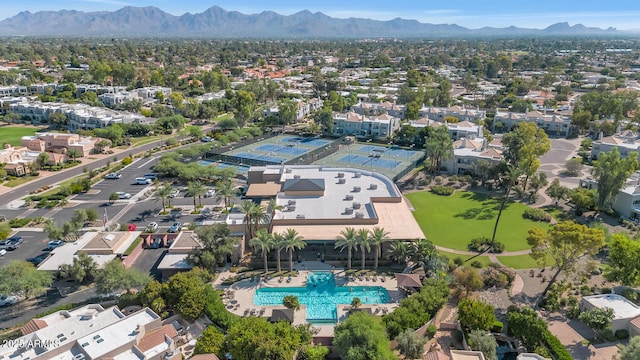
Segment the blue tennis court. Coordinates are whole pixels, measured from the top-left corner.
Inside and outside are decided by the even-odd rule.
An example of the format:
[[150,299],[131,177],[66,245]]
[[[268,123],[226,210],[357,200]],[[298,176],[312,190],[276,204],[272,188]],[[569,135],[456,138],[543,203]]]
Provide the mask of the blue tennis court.
[[385,155],[396,156],[409,159],[417,155],[422,156],[421,152],[401,149],[391,149],[386,152],[385,151]]
[[354,164],[363,165],[372,160],[372,158],[365,156],[349,154],[341,158],[339,161],[346,164]]
[[249,153],[242,152],[240,153],[234,154],[234,156],[246,159],[250,159],[257,160],[267,161],[275,163],[283,163],[286,159],[284,158],[266,155],[251,154]]
[[266,152],[275,152],[280,153],[297,156],[305,153],[311,150],[304,148],[282,146],[271,144],[267,144],[259,146],[255,150]]
[[316,148],[319,147],[323,146],[331,142],[327,140],[326,140],[310,138],[294,137],[287,137],[289,138],[285,138],[281,141],[290,142],[294,142],[292,143],[298,142],[302,145]]
[[368,153],[366,154],[373,153],[380,153],[380,154],[386,151],[387,149],[383,147],[377,146],[367,145],[365,145],[361,147],[356,151],[363,153]]

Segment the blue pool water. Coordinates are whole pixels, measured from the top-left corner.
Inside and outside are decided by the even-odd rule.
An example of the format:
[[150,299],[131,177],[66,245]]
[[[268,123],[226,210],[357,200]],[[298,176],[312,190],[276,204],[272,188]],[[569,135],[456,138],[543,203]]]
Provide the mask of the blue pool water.
[[313,272],[308,275],[307,285],[304,287],[290,287],[262,288],[257,290],[254,300],[254,305],[282,305],[283,298],[288,295],[295,295],[301,304],[306,305],[307,313],[307,320],[310,322],[328,321],[335,322],[337,319],[337,310],[336,306],[339,304],[350,304],[355,297],[359,298],[363,304],[379,304],[388,303],[389,299],[389,295],[385,288],[377,286],[358,286],[348,287],[336,286],[334,275],[330,272]]

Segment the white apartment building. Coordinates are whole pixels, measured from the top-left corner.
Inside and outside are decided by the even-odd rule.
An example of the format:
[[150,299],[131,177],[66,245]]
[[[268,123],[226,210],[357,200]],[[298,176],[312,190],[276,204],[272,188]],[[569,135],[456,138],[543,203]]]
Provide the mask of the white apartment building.
[[486,111],[482,110],[457,106],[447,107],[429,107],[423,106],[419,111],[419,117],[441,122],[445,122],[445,117],[451,116],[457,118],[459,122],[469,121],[467,122],[477,123],[481,120],[485,119],[486,115]]
[[345,113],[333,113],[334,128],[333,133],[338,136],[351,135],[359,137],[383,139],[392,136],[394,132],[398,130],[400,126],[400,118],[394,117],[387,114],[371,117],[351,112]]
[[591,156],[593,159],[597,159],[599,154],[603,152],[607,152],[617,147],[621,157],[626,157],[630,152],[634,151],[639,152],[639,159],[640,157],[640,137],[638,133],[630,130],[626,130],[616,134],[593,141],[592,145]]
[[406,125],[418,128],[428,127],[438,127],[446,125],[449,133],[454,141],[455,140],[464,138],[470,139],[483,138],[483,125],[478,125],[469,121],[465,121],[457,123],[447,123],[425,118],[416,120],[411,120]]
[[372,102],[364,102],[360,101],[359,103],[352,106],[350,110],[358,114],[363,115],[372,116],[385,114],[402,119],[404,118],[406,110],[406,105],[397,105],[388,101],[380,103]]
[[496,132],[496,127],[500,126],[505,131],[511,131],[514,125],[521,122],[533,122],[540,128],[544,129],[547,134],[551,135],[568,137],[571,133],[572,126],[571,123],[571,117],[557,114],[547,114],[537,111],[532,111],[525,113],[503,112],[497,111],[492,126],[492,132]]

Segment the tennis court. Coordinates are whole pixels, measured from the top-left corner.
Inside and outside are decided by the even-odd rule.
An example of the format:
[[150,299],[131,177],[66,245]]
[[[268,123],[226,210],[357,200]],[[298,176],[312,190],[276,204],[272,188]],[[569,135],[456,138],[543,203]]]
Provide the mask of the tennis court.
[[225,152],[223,155],[241,159],[267,161],[272,163],[281,164],[309,153],[319,148],[332,143],[332,140],[313,138],[309,138],[287,135],[280,135]]
[[378,145],[374,145],[367,143],[357,143],[350,145],[342,145],[336,153],[322,159],[315,161],[314,164],[339,167],[347,167],[379,172],[394,180],[396,180],[415,167],[425,154],[421,151]]
[[287,158],[273,156],[269,155],[264,155],[252,153],[246,153],[242,152],[234,155],[235,156],[241,158],[247,159],[260,160],[272,162],[277,163],[283,163],[286,159]]
[[298,148],[295,144],[290,144],[293,146],[283,146],[271,144],[267,144],[259,146],[255,149],[259,151],[270,152],[274,152],[284,154],[299,156],[310,151],[310,149],[304,148]]

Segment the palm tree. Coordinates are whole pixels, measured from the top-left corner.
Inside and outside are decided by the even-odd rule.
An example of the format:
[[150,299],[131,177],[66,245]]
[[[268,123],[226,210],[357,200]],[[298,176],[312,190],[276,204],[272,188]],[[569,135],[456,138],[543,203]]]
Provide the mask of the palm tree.
[[202,198],[201,200],[202,194],[203,196],[206,191],[205,187],[200,181],[196,180],[188,183],[188,188],[187,192],[189,196],[193,196],[194,206],[194,210],[197,209],[196,204],[196,196],[199,200],[200,206],[202,206]]
[[273,226],[273,222],[276,212],[277,211],[281,211],[285,208],[283,207],[285,206],[277,204],[277,202],[275,198],[271,198],[268,202],[268,207],[270,215],[269,226],[269,231],[272,231]]
[[283,235],[284,241],[284,247],[287,251],[289,256],[289,271],[293,271],[293,251],[302,249],[306,246],[306,242],[304,242],[303,237],[299,236],[298,232],[294,229],[288,228]]
[[276,251],[277,273],[281,271],[281,251],[285,246],[284,237],[282,234],[278,233],[271,234],[274,244],[274,248]]
[[352,227],[348,227],[341,231],[339,236],[336,239],[335,248],[340,247],[340,251],[344,250],[346,247],[348,251],[348,262],[347,266],[350,270],[351,266],[351,261],[352,251],[353,247],[357,245],[356,230]]
[[371,232],[370,240],[371,238],[371,244],[375,246],[374,263],[374,269],[378,269],[378,260],[381,255],[382,244],[391,240],[388,236],[390,232],[385,232],[383,228],[374,227]]
[[388,248],[388,253],[391,259],[395,260],[398,264],[402,262],[406,263],[408,259],[409,251],[409,247],[408,243],[403,241],[404,242],[396,242],[390,245],[389,250]]
[[263,257],[264,265],[264,269],[265,275],[268,271],[268,265],[267,258],[268,252],[274,248],[274,241],[272,236],[264,229],[262,229],[257,232],[255,237],[250,240],[250,245],[255,248],[260,250]]
[[173,190],[170,184],[166,183],[156,191],[158,195],[160,197],[162,201],[163,213],[167,212],[166,211],[165,204],[166,200],[171,194]]
[[269,217],[264,207],[259,205],[255,205],[251,210],[251,215],[252,227],[250,227],[251,234],[255,234],[261,224],[265,224],[268,221]]
[[225,204],[225,208],[229,208],[230,198],[235,195],[236,191],[234,187],[233,188],[233,183],[229,180],[224,180],[226,181],[222,181],[218,182],[217,186],[217,190],[220,195],[224,197]]
[[253,210],[256,205],[255,203],[249,200],[243,200],[240,204],[240,208],[241,212],[245,214],[244,220],[246,228],[247,236],[247,237],[252,238],[252,233],[251,229],[252,219]]
[[365,269],[366,256],[366,252],[371,251],[371,238],[369,230],[363,228],[358,230],[356,234],[357,244],[360,249],[362,253],[361,262],[361,269]]

